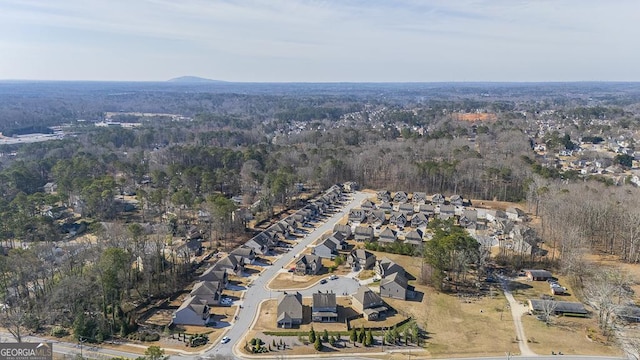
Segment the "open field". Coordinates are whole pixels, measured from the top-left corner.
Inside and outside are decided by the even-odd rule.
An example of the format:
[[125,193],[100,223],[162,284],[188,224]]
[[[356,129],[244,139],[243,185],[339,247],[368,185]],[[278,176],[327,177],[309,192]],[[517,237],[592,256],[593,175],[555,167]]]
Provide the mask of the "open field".
[[[564,317],[556,317],[552,319],[552,325],[548,326],[543,322],[536,319],[536,317],[526,315],[522,317],[525,333],[530,341],[528,344],[533,351],[539,354],[549,354],[553,351],[557,353],[560,352],[567,355],[622,355],[622,352],[616,346],[605,344],[605,340],[596,335],[598,331],[596,319]],[[587,335],[591,334],[592,340]]]

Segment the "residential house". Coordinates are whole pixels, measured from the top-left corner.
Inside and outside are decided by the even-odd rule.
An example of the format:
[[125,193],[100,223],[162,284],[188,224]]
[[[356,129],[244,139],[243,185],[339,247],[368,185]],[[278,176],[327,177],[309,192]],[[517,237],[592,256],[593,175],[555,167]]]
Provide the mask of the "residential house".
[[348,182],[343,183],[342,187],[345,192],[354,192],[358,190],[359,188],[358,182],[350,181]]
[[332,292],[318,292],[312,294],[312,322],[337,322],[338,318],[336,298],[336,294]]
[[422,192],[414,192],[412,198],[412,202],[415,204],[425,204],[427,200],[427,196],[426,193]]
[[418,228],[422,227],[426,227],[428,224],[428,216],[423,213],[420,213],[413,215],[411,219],[411,227]]
[[268,233],[262,232],[252,238],[244,244],[245,247],[252,248],[256,254],[263,255],[268,254],[269,250],[274,246],[276,242],[274,240]]
[[376,274],[379,278],[383,278],[397,272],[400,273],[404,276],[405,272],[404,268],[386,257],[377,260],[374,268]]
[[352,268],[356,270],[360,269],[365,270],[372,268],[375,264],[376,258],[374,254],[366,250],[362,249],[353,249],[347,258],[347,262]]
[[226,256],[216,262],[213,267],[213,268],[218,271],[222,270],[226,271],[229,275],[238,275],[238,276],[242,274],[244,270],[244,265],[242,261],[239,261],[237,257],[233,256]]
[[463,197],[460,195],[452,195],[450,198],[449,202],[450,204],[455,206],[462,207],[464,203]]
[[210,313],[210,309],[205,300],[202,299],[197,296],[189,296],[174,313],[173,316],[172,323],[178,325],[183,325],[206,326],[211,320]]
[[280,328],[290,328],[302,324],[303,314],[302,296],[299,292],[293,293],[288,293],[284,292],[278,296],[277,307],[277,326]]
[[405,300],[408,298],[412,298],[414,293],[413,287],[408,285],[408,281],[404,275],[404,274],[397,272],[390,275],[383,277],[380,283],[380,297],[388,297],[396,299]]
[[440,208],[439,219],[444,220],[454,217],[455,213],[455,206],[453,205],[440,205]]
[[433,204],[423,204],[419,206],[419,212],[424,214],[428,216],[428,217],[432,217],[435,213],[435,208]]
[[397,203],[406,203],[408,200],[408,195],[407,193],[403,191],[398,191],[400,192],[396,192],[394,196],[393,201]]
[[541,241],[533,229],[523,225],[514,225],[512,230],[509,232],[509,236],[513,241],[513,251],[521,255],[542,255],[546,250],[541,249],[539,245]]
[[221,283],[223,288],[228,284],[228,273],[224,270],[217,270],[213,267],[206,269],[203,274],[199,276],[198,280],[211,282],[216,281]]
[[386,201],[384,202],[382,202],[378,207],[378,209],[383,211],[385,213],[390,213],[393,209],[393,208],[390,202]]
[[325,239],[331,241],[336,244],[336,250],[346,250],[348,246],[348,244],[346,241],[346,237],[340,232],[335,232]]
[[431,201],[434,204],[440,204],[440,205],[445,203],[445,198],[443,194],[437,193],[432,196]]
[[391,224],[395,225],[399,228],[404,228],[408,220],[406,214],[402,212],[393,212],[390,217],[389,222]]
[[408,232],[405,236],[405,243],[415,245],[421,245],[423,240],[423,233],[420,229],[416,229]]
[[352,233],[351,226],[347,225],[336,224],[333,229],[334,232],[339,232],[344,236],[345,240],[351,237]]
[[355,226],[354,236],[355,240],[359,242],[368,241],[372,241],[374,236],[374,231],[373,227],[369,226],[357,226],[356,228]]
[[476,229],[478,217],[478,214],[476,209],[464,209],[462,215],[459,219],[459,225],[466,228],[472,229]]
[[234,256],[237,260],[245,265],[251,265],[255,260],[256,254],[253,248],[244,246],[235,249],[229,253],[230,256]]
[[57,190],[57,184],[53,182],[49,182],[44,185],[44,192],[48,194],[52,194],[56,192]]
[[322,258],[333,259],[338,255],[338,251],[335,243],[328,239],[326,239],[312,249],[312,254],[316,255]]
[[381,202],[387,201],[386,202],[392,201],[391,200],[391,195],[389,191],[385,190],[380,190],[382,191],[378,191],[376,195],[377,195],[377,199]]
[[385,319],[388,308],[380,296],[366,286],[360,286],[352,298],[352,304],[355,311],[361,312],[368,321]]
[[377,227],[386,223],[386,216],[384,211],[380,210],[375,210],[368,213],[367,218],[367,222],[372,225],[376,227]]
[[366,213],[363,209],[355,208],[350,210],[348,218],[349,223],[356,223],[356,224],[364,222],[366,218]]
[[205,300],[207,305],[217,305],[220,300],[224,286],[220,281],[200,281],[196,282],[193,288],[190,293],[190,296],[198,296],[201,300]]
[[508,219],[512,220],[513,221],[518,221],[518,222],[527,220],[526,219],[526,213],[522,210],[516,207],[508,207],[505,212]]
[[553,278],[552,273],[546,270],[538,270],[530,269],[528,270],[524,270],[526,277],[531,281],[545,281]]
[[393,230],[387,227],[380,234],[378,240],[378,242],[383,243],[394,243],[397,239],[397,233]]
[[305,254],[300,257],[296,262],[296,266],[295,271],[297,274],[306,275],[316,275],[321,271],[322,267],[322,262],[320,257],[316,255],[310,254]]
[[375,205],[368,199],[365,199],[361,204],[360,208],[364,209],[365,210],[370,210],[368,211],[375,209]]
[[508,218],[505,212],[501,210],[487,210],[486,213],[486,219],[491,222],[496,222],[500,220],[507,220]]
[[582,303],[578,302],[560,301],[537,299],[528,299],[529,311],[532,314],[551,312],[556,315],[563,315],[584,316],[588,314],[588,312]]
[[414,210],[414,205],[411,203],[403,203],[398,206],[398,211],[403,213],[409,216],[413,214],[415,209]]

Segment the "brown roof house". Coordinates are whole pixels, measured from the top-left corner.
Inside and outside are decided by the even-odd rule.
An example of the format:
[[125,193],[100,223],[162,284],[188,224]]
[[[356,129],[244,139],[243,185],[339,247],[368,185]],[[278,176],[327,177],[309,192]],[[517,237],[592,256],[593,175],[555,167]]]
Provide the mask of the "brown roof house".
[[360,286],[352,298],[353,309],[361,313],[362,313],[367,320],[380,320],[385,318],[388,308],[380,296],[366,286]]
[[318,292],[312,294],[312,321],[317,322],[337,322],[338,318],[336,298],[336,294],[332,292]]
[[310,254],[305,254],[300,257],[296,262],[295,272],[299,274],[306,275],[316,275],[321,271],[322,267],[322,262],[320,257],[316,255]]
[[277,315],[277,326],[281,328],[290,328],[302,324],[303,313],[302,296],[299,292],[293,293],[288,293],[284,292],[278,296]]

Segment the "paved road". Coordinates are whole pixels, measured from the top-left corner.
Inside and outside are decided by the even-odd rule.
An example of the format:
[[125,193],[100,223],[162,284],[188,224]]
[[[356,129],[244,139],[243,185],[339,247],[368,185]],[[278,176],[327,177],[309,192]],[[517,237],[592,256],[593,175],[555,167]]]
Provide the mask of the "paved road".
[[521,317],[528,312],[528,309],[514,299],[514,298],[509,287],[510,279],[506,277],[501,276],[500,279],[505,296],[509,304],[514,324],[516,330],[516,334],[521,355],[526,356],[534,356],[537,354],[530,349],[526,340],[526,336],[522,322]]
[[[283,254],[274,262],[272,266],[268,267],[252,282],[252,286],[248,288],[242,301],[243,309],[238,315],[238,319],[235,323],[231,325],[226,335],[232,340],[226,344],[218,344],[203,354],[205,356],[217,354],[231,356],[237,353],[236,347],[244,345],[241,342],[244,335],[250,328],[257,316],[259,305],[263,300],[278,296],[275,291],[270,291],[266,286],[281,270],[287,264],[296,256],[305,249],[305,247],[318,238],[324,233],[333,229],[335,223],[345,215],[353,208],[359,206],[361,202],[369,196],[369,194],[359,192],[352,194],[352,200],[343,206],[341,210],[335,213],[303,238],[288,252]],[[318,286],[323,290],[325,285],[329,288],[329,284]],[[184,358],[186,356],[178,355],[178,357]],[[317,290],[312,288],[310,291]]]

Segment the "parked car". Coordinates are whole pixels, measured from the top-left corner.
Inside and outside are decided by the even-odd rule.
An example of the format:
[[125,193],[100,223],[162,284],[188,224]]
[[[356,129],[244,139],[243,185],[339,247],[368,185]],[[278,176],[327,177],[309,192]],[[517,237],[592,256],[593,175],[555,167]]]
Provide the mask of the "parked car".
[[322,279],[320,282],[320,284],[324,284],[327,283],[327,279]]

